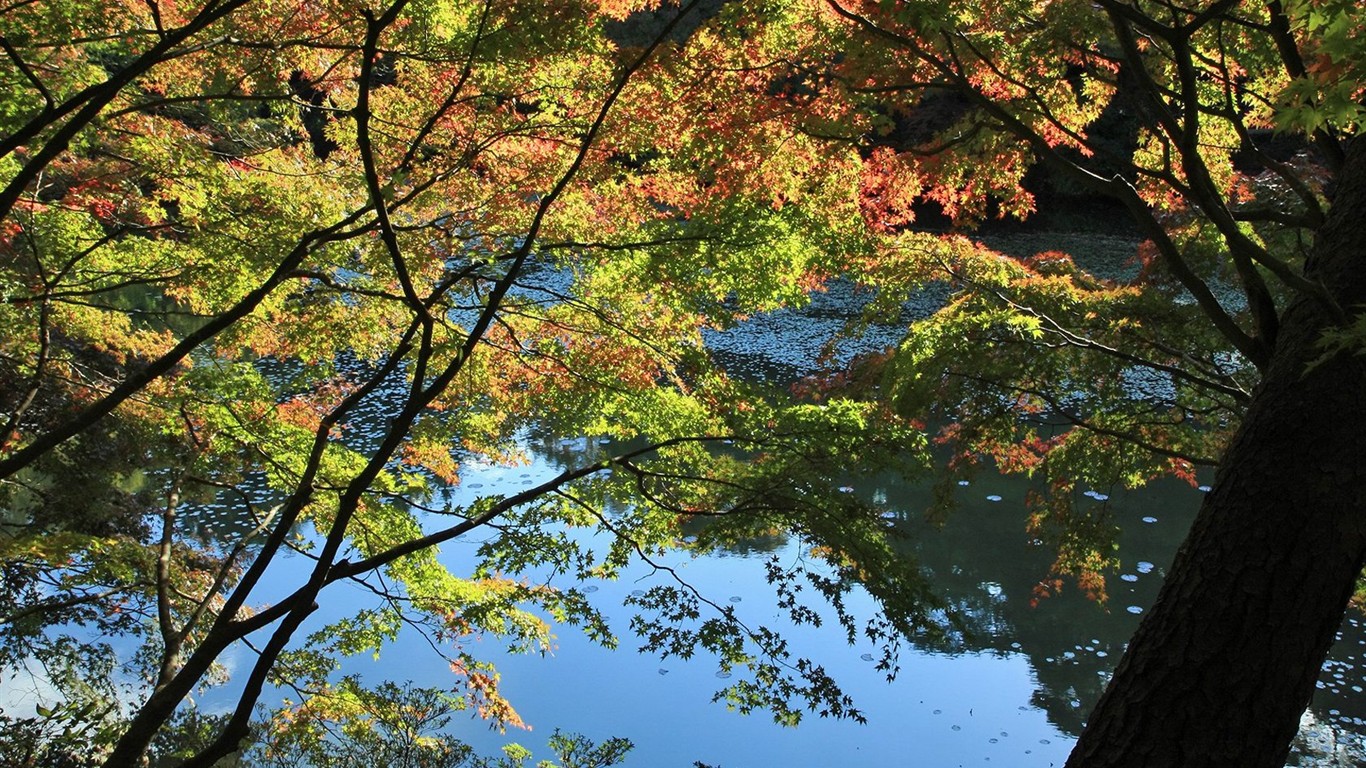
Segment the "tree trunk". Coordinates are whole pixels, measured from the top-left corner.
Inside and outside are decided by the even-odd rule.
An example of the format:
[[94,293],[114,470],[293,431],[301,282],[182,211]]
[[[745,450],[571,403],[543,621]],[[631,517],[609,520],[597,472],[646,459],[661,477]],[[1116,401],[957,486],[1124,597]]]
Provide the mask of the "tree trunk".
[[[1270,364],[1197,517],[1170,570],[1156,603],[1138,630],[1068,760],[1067,768],[1235,766],[1241,768],[1282,767],[1366,555],[1366,359],[1346,352],[1309,368],[1322,352],[1316,342],[1333,321],[1322,304],[1302,298],[1286,311]],[[1366,210],[1366,140],[1355,140],[1340,175],[1328,223],[1319,233],[1305,273],[1326,286],[1344,310],[1358,313],[1366,302],[1366,229],[1359,219]]]

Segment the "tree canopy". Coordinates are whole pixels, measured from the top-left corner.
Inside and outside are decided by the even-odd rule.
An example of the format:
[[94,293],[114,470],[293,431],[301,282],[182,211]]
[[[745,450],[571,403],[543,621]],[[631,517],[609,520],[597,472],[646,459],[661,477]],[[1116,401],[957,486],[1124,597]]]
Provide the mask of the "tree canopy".
[[[1042,479],[1027,525],[1057,546],[1056,572],[1103,599],[1113,530],[1077,491],[1221,468],[1203,517],[1234,508],[1232,464],[1288,472],[1320,466],[1328,478],[1303,499],[1257,492],[1278,525],[1304,504],[1335,508],[1322,530],[1343,530],[1361,506],[1349,430],[1361,418],[1362,252],[1345,219],[1363,174],[1364,13],[1350,0],[1180,5],[1142,0],[639,2],[117,2],[38,0],[8,5],[0,17],[0,457],[3,665],[64,658],[71,717],[96,725],[107,765],[134,765],[185,712],[185,696],[214,680],[223,651],[245,640],[255,653],[234,713],[206,730],[188,765],[208,765],[240,748],[266,685],[283,680],[320,697],[290,717],[371,720],[379,695],[337,679],[333,655],[378,647],[408,623],[444,638],[456,674],[448,702],[515,724],[492,669],[459,639],[488,633],[530,650],[548,641],[543,613],[612,643],[612,630],[572,579],[613,576],[629,560],[679,545],[685,523],[709,520],[694,547],[776,529],[801,538],[835,575],[815,582],[832,602],[859,584],[884,607],[862,628],[885,644],[889,669],[898,645],[946,631],[932,587],[893,552],[877,513],[836,489],[843,473],[941,468],[953,478],[984,462]],[[933,288],[948,296],[898,347],[787,391],[727,373],[702,338],[751,314],[797,303],[838,276],[871,291],[866,321],[896,319],[907,296]],[[641,601],[657,647],[704,647],[747,674],[721,694],[734,706],[795,721],[802,709],[858,717],[857,709],[816,664],[786,656],[779,640],[679,586]],[[1133,227],[1133,266],[1105,275],[1082,252],[1000,253],[973,232],[1032,220],[1079,200]],[[527,431],[612,438],[612,451],[524,491],[452,506],[440,494],[471,462],[516,460]],[[1354,527],[1325,573],[1315,633],[1284,657],[1316,670],[1366,550]],[[122,718],[106,674],[81,674],[77,658],[110,661],[100,635],[138,638],[133,713]],[[1324,418],[1325,456],[1257,435],[1285,398]],[[338,582],[367,584],[381,607],[318,629],[308,619]],[[441,545],[476,531],[487,539],[473,573],[453,573],[436,556]],[[231,505],[241,528],[204,537],[191,519],[205,505]],[[1173,598],[1145,624],[1214,622]],[[309,558],[305,576],[283,588],[276,582],[287,552]],[[1284,755],[1286,713],[1277,712],[1268,766]],[[1286,712],[1305,704],[1313,674],[1292,682]],[[1324,540],[1316,521],[1295,558],[1312,557]],[[519,579],[533,569],[566,576],[564,587]],[[592,552],[574,532],[597,529],[612,544]],[[1248,612],[1233,636],[1270,633]],[[696,633],[670,622],[712,611]]]

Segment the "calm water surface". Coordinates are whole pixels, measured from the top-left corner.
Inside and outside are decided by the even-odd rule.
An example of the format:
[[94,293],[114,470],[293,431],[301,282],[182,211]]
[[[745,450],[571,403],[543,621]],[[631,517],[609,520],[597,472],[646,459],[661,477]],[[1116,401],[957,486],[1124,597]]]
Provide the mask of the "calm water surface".
[[[636,742],[627,766],[827,766],[842,759],[858,765],[969,766],[1060,766],[1146,607],[1150,605],[1202,492],[1174,481],[1126,494],[1095,488],[1085,501],[1102,506],[1121,528],[1120,570],[1109,579],[1109,601],[1100,605],[1071,589],[1031,606],[1034,587],[1047,573],[1051,552],[1031,540],[1024,528],[1025,479],[984,476],[956,490],[961,507],[940,526],[924,521],[929,489],[889,478],[852,491],[879,505],[906,535],[905,548],[932,576],[937,592],[969,619],[969,631],[948,646],[903,649],[900,674],[891,682],[873,667],[877,649],[868,644],[849,646],[838,629],[794,628],[784,622],[763,573],[766,558],[801,559],[799,547],[780,541],[757,542],[745,550],[702,556],[674,552],[667,563],[712,601],[733,605],[743,622],[781,628],[795,651],[825,665],[869,719],[866,724],[808,716],[798,728],[779,727],[761,713],[742,717],[709,700],[725,681],[718,680],[714,658],[664,659],[638,653],[623,598],[668,580],[642,565],[616,581],[584,585],[607,613],[622,641],[617,652],[597,647],[571,627],[558,627],[555,652],[544,657],[507,655],[493,643],[469,648],[475,655],[498,661],[504,692],[533,730],[498,734],[476,719],[456,719],[453,733],[487,752],[513,740],[548,758],[543,742],[555,727],[597,739],[625,736]],[[1358,666],[1366,640],[1358,615],[1349,617],[1289,765],[1358,765],[1363,754],[1366,711]],[[584,438],[542,442],[529,466],[467,469],[452,501],[517,490],[571,463],[579,464],[610,448]],[[444,662],[416,634],[403,637],[379,657],[352,658],[346,669],[373,682],[385,679],[438,686],[452,679]],[[323,607],[339,614],[368,604],[359,590],[338,592]],[[471,562],[478,539],[447,544],[442,557],[455,566]],[[851,606],[867,615],[870,600]]]
[[[775,725],[765,715],[737,716],[709,699],[726,681],[718,680],[714,658],[664,659],[636,653],[623,598],[667,581],[643,565],[616,581],[583,585],[607,613],[622,643],[616,652],[597,647],[571,627],[558,627],[555,651],[544,657],[506,655],[493,643],[469,650],[500,665],[503,691],[534,730],[499,735],[477,720],[456,720],[454,734],[487,752],[513,740],[547,758],[544,740],[556,727],[597,739],[625,736],[637,744],[626,765],[743,768],[765,766],[898,765],[937,766],[1060,766],[1133,630],[1155,597],[1163,575],[1201,499],[1201,491],[1176,482],[1159,483],[1135,493],[1089,488],[1079,502],[1095,505],[1120,527],[1120,569],[1108,579],[1109,600],[1101,605],[1068,586],[1061,594],[1031,605],[1035,585],[1047,575],[1052,553],[1026,534],[1024,502],[1029,480],[984,474],[955,490],[960,508],[939,525],[924,520],[931,501],[928,486],[886,478],[849,490],[878,505],[905,535],[904,549],[930,575],[938,594],[968,620],[968,631],[940,646],[903,649],[899,676],[891,682],[873,667],[878,648],[846,644],[839,628],[792,627],[783,621],[763,571],[768,557],[791,563],[804,556],[797,546],[781,541],[756,542],[746,549],[702,556],[677,551],[666,560],[682,577],[716,603],[733,605],[741,621],[782,629],[794,651],[824,665],[867,716],[867,725],[810,716],[796,729]],[[708,343],[733,373],[786,380],[802,374],[860,302],[847,288],[837,288],[804,310],[757,317],[740,329],[711,337]],[[1359,669],[1366,643],[1361,617],[1353,613],[1324,671],[1318,696],[1307,715],[1290,765],[1345,766],[1366,762],[1366,703]],[[481,495],[512,492],[612,449],[587,437],[528,440],[532,462],[519,467],[462,466],[462,486],[452,490],[452,502],[466,503]],[[346,671],[374,682],[385,679],[435,687],[453,681],[444,662],[414,632],[379,656],[350,659]],[[325,599],[318,623],[368,605],[366,593],[344,590]],[[836,349],[836,362],[862,349],[896,342],[898,328],[873,326],[864,341]],[[478,539],[448,543],[441,556],[455,567],[472,562]],[[931,291],[905,311],[911,317],[931,311],[942,299]],[[854,611],[870,613],[867,597]]]

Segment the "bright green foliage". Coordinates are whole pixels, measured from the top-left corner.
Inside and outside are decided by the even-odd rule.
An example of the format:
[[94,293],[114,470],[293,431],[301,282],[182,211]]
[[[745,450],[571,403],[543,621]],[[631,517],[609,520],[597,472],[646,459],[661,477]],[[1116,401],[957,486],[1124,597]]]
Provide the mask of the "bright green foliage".
[[434,689],[406,688],[387,682],[368,688],[349,677],[312,695],[306,703],[282,709],[265,728],[267,735],[257,750],[263,765],[308,765],[325,768],[373,765],[451,767],[467,765],[472,749],[439,733],[453,713],[463,709],[463,700]]
[[[337,677],[333,656],[379,652],[405,623],[423,627],[447,649],[454,676],[446,703],[517,725],[492,669],[465,650],[472,635],[536,653],[550,642],[549,616],[612,645],[615,630],[567,579],[611,576],[695,537],[699,550],[754,535],[793,535],[814,558],[807,572],[769,572],[793,620],[815,621],[796,584],[828,602],[844,632],[874,638],[891,675],[899,642],[951,632],[915,565],[899,559],[876,512],[835,490],[852,471],[921,471],[936,450],[958,474],[983,461],[1041,478],[1029,525],[1058,543],[1058,568],[1100,597],[1112,533],[1105,514],[1077,496],[1214,463],[1274,346],[1280,314],[1292,300],[1326,301],[1324,289],[1299,276],[1345,136],[1361,128],[1362,14],[1347,0],[1213,4],[1208,11],[1120,0],[1008,0],[683,2],[292,3],[208,0],[203,4],[43,0],[11,6],[0,19],[0,504],[4,504],[4,625],[14,656],[70,650],[62,622],[141,639],[139,704],[110,761],[132,765],[232,643],[249,638],[261,651],[238,707],[201,746],[207,761],[240,743],[266,680],[305,681],[318,696],[281,711],[307,714],[296,749],[323,749],[316,722],[396,723],[414,702]],[[703,332],[800,301],[836,276],[876,293],[867,319],[895,318],[908,296],[948,296],[911,323],[904,343],[826,381],[803,382],[801,400],[729,377],[707,351]],[[685,656],[705,649],[745,675],[719,698],[795,723],[803,707],[853,717],[858,711],[815,662],[788,657],[780,637],[678,586],[643,599],[637,627],[655,650]],[[1115,201],[1137,225],[1121,266],[1050,248],[1016,252],[968,235],[998,219],[1027,219],[1077,191]],[[529,433],[614,437],[623,448],[517,493],[453,505],[442,493],[469,463],[520,461],[520,439]],[[355,580],[374,590],[374,608],[318,626],[304,622],[338,582]],[[473,570],[451,571],[438,547],[473,533],[483,542]],[[1325,349],[1355,351],[1362,336],[1352,308],[1330,307],[1344,321]],[[843,599],[860,584],[885,606],[871,622],[849,616]],[[271,584],[291,551],[307,562],[287,586]],[[210,534],[203,516],[225,508],[236,524]],[[621,757],[613,745],[573,759],[603,765]],[[954,233],[916,228],[938,212]],[[75,708],[110,695],[68,694]]]
[[[262,727],[263,735],[247,758],[266,766],[309,766],[313,768],[358,768],[381,765],[397,768],[521,768],[532,753],[516,744],[504,748],[504,755],[496,758],[475,755],[471,747],[441,732],[454,714],[464,709],[464,700],[437,689],[403,687],[387,681],[374,686],[365,686],[349,676],[310,697],[307,702],[279,710],[272,721]],[[539,761],[536,768],[603,768],[620,763],[633,746],[629,740],[614,737],[599,744],[578,735],[555,731],[547,742],[560,762]]]
[[[667,9],[641,43],[613,31],[636,7],[604,3],[456,3],[401,0],[384,6],[208,0],[205,4],[116,3],[111,6],[44,0],[5,11],[0,78],[0,451],[8,667],[36,654],[104,652],[57,625],[134,638],[142,650],[123,662],[143,684],[118,696],[134,703],[132,722],[112,723],[90,754],[134,763],[187,694],[216,681],[215,659],[242,638],[260,650],[236,712],[203,725],[188,752],[222,756],[246,736],[261,684],[275,680],[312,694],[278,712],[293,723],[288,747],[324,765],[329,722],[357,746],[402,742],[447,762],[464,754],[401,730],[417,703],[398,689],[337,678],[337,658],[380,653],[405,625],[424,628],[452,662],[443,712],[466,707],[501,725],[521,724],[490,665],[469,653],[472,637],[490,637],[525,653],[549,648],[552,621],[577,624],[600,643],[616,644],[615,629],[568,579],[612,576],[629,563],[679,546],[691,519],[719,519],[699,535],[699,548],[761,531],[792,532],[833,568],[830,596],[852,588],[861,570],[893,573],[885,523],[832,491],[860,461],[875,469],[923,441],[903,420],[878,405],[839,400],[801,405],[725,374],[707,352],[701,334],[755,312],[801,302],[821,281],[874,252],[856,201],[858,155],[799,129],[811,118],[765,96],[769,73],[740,71],[723,20],[686,19],[672,32]],[[518,462],[520,437],[530,431],[611,436],[634,448],[577,466],[521,494],[452,505],[442,493],[470,462]],[[772,637],[740,632],[724,657],[757,659],[746,695],[788,713],[841,696],[818,666],[780,664]],[[326,622],[303,623],[339,580],[371,587],[375,605]],[[483,544],[474,570],[458,573],[439,557],[439,544],[477,531]],[[587,751],[568,741],[556,747],[567,765],[609,765],[624,752],[616,741]],[[894,621],[924,630],[918,591],[908,591]],[[721,611],[709,620],[716,633],[738,632],[737,618]],[[75,703],[113,700],[103,691],[66,694]],[[761,45],[781,51],[786,30]]]
[[1293,73],[1295,78],[1286,84],[1274,119],[1281,130],[1312,133],[1323,130],[1359,131],[1366,116],[1366,109],[1363,105],[1363,84],[1366,80],[1366,14],[1358,3],[1347,0],[1295,0],[1284,4],[1290,29],[1305,41],[1304,72]]

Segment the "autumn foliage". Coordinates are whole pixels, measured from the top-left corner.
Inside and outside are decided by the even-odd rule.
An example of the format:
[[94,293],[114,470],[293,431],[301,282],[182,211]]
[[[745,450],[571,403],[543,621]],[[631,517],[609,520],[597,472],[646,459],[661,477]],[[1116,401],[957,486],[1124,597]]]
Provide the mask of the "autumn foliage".
[[[829,492],[839,472],[940,459],[955,474],[984,462],[1041,479],[1028,525],[1058,545],[1057,571],[1102,598],[1110,529],[1081,490],[1130,486],[1215,465],[1270,359],[1282,312],[1294,299],[1329,295],[1302,274],[1308,241],[1322,224],[1343,138],[1361,128],[1362,16],[1348,0],[1216,4],[1198,11],[1105,0],[881,2],[353,2],[35,0],[5,7],[0,23],[0,498],[7,512],[0,548],[20,583],[1,608],[10,665],[51,649],[52,628],[71,623],[137,635],[146,646],[137,709],[102,746],[111,765],[133,765],[229,646],[248,638],[260,649],[237,707],[190,764],[207,765],[242,742],[264,686],[286,674],[333,697],[291,704],[275,721],[363,717],[368,694],[335,684],[328,652],[375,649],[411,620],[450,639],[492,633],[530,650],[548,641],[539,609],[610,639],[595,608],[575,591],[532,587],[504,574],[545,567],[567,576],[611,576],[631,555],[676,544],[682,523],[701,514],[726,519],[713,536],[786,529],[806,541],[849,583],[892,572],[875,590],[902,633],[930,632],[933,597],[896,562],[872,513]],[[793,397],[732,375],[709,354],[703,333],[793,303],[837,277],[873,293],[869,320],[894,316],[908,295],[942,290],[944,304],[909,325],[904,343]],[[519,493],[452,508],[440,495],[468,462],[517,462],[527,432],[608,437],[632,448]],[[1041,200],[1103,198],[1138,223],[1103,260],[1050,248],[1012,253],[978,234],[1043,215]],[[771,691],[736,685],[731,695],[781,710],[792,695],[842,713],[854,711],[828,680],[761,659],[776,646],[718,629],[707,641],[770,683]],[[344,579],[379,584],[376,610],[305,633],[316,600]],[[456,699],[504,723],[518,722],[488,669],[455,652]],[[477,574],[454,574],[436,557],[439,545],[477,530],[498,531]],[[268,602],[259,592],[287,551],[308,556],[309,572]],[[243,529],[207,538],[186,521],[209,505],[231,505]],[[607,555],[566,555],[568,527],[594,527],[615,541]],[[1361,343],[1343,306],[1336,350]]]

